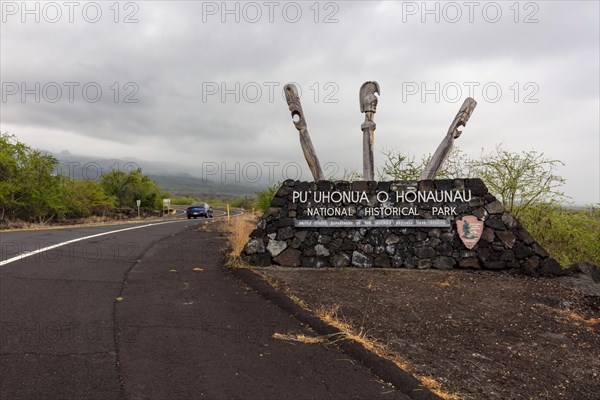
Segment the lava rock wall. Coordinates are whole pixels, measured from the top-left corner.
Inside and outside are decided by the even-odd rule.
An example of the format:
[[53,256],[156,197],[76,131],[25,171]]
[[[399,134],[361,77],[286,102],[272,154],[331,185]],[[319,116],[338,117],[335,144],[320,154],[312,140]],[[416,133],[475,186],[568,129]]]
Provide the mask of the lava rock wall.
[[[459,268],[499,270],[511,270],[529,275],[554,275],[560,273],[561,267],[487,189],[481,179],[453,179],[449,180],[376,182],[357,181],[353,182],[333,181],[304,182],[288,180],[279,188],[270,205],[258,223],[241,255],[248,264],[256,266],[277,265],[287,267],[331,267],[448,269]],[[470,201],[443,205],[454,207],[458,214],[447,218],[451,220],[450,228],[411,227],[341,228],[294,227],[295,219],[318,219],[323,217],[306,217],[308,207],[328,207],[332,204],[297,203],[292,200],[293,191],[359,191],[368,193],[368,201],[340,204],[336,206],[350,208],[354,214],[343,219],[363,219],[364,208],[378,205],[377,192],[385,191],[392,195],[413,186],[420,191],[470,191]],[[456,221],[467,215],[474,216],[485,223],[479,240],[472,249],[467,248],[458,235]],[[415,219],[432,219],[432,209],[443,204],[432,202],[418,204],[419,212]]]

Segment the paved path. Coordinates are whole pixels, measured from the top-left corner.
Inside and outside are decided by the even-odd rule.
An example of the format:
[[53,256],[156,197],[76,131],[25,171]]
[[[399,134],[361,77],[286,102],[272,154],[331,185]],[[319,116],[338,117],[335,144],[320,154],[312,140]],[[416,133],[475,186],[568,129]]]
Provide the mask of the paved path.
[[292,343],[272,338],[274,333],[310,333],[292,317],[226,275],[221,269],[219,250],[224,242],[213,233],[188,230],[159,242],[129,273],[123,293],[123,301],[117,305],[120,345],[121,372],[124,378],[126,394],[133,399],[197,399],[201,398],[220,399],[355,399],[400,398],[392,389],[338,350],[318,344]]
[[[218,234],[194,230],[201,222],[181,221],[107,235],[63,246],[52,254],[43,253],[0,266],[0,302],[2,339],[0,343],[0,398],[5,399],[212,399],[327,399],[331,398],[402,399],[407,398],[383,383],[359,364],[334,348],[321,345],[284,341],[273,338],[273,333],[309,333],[295,319],[236,281],[221,270],[220,251],[223,241]],[[2,244],[32,241],[20,233],[12,242],[10,235],[2,233]],[[56,243],[57,239],[48,234],[44,243]]]

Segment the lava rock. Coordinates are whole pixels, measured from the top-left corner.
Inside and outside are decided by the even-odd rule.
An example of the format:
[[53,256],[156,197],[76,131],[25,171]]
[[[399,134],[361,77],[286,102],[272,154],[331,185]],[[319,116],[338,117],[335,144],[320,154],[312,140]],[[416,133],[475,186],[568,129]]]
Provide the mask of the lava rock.
[[433,267],[437,269],[444,270],[451,269],[456,265],[456,261],[452,257],[440,256],[436,257],[433,261]]
[[252,239],[245,245],[244,249],[244,253],[248,255],[251,255],[265,252],[264,242],[260,239]]
[[284,241],[270,240],[267,246],[268,253],[269,252],[272,257],[276,257],[277,256],[287,248],[287,243]]
[[287,248],[276,257],[272,260],[277,264],[282,266],[291,267],[301,267],[301,258],[302,254],[299,250],[292,248]]
[[354,251],[352,254],[352,258],[351,262],[354,266],[362,268],[369,268],[373,267],[373,261],[372,257],[358,251]]

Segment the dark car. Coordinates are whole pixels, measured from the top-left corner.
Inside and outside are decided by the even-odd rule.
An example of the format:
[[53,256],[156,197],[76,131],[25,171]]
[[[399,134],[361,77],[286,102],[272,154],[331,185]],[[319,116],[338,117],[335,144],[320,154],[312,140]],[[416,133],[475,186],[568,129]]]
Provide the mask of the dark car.
[[187,217],[188,219],[192,218],[196,218],[200,216],[204,216],[206,218],[213,218],[213,210],[208,204],[204,203],[194,204],[188,207],[186,211]]

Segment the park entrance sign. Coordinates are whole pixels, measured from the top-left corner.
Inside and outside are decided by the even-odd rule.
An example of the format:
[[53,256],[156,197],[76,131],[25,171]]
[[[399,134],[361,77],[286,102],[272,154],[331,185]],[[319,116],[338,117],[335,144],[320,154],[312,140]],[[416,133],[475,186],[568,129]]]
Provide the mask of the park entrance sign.
[[477,104],[473,98],[466,98],[441,142],[417,181],[378,182],[374,180],[374,162],[373,155],[376,111],[381,87],[377,82],[369,81],[362,85],[359,92],[360,111],[366,115],[361,127],[363,148],[363,180],[350,182],[325,180],[319,159],[310,137],[297,89],[292,83],[284,86],[284,93],[298,133],[302,150],[314,180],[310,182],[287,180],[281,185],[240,255],[250,265],[264,266],[272,264],[289,267],[326,267],[435,268],[439,269],[464,268],[520,271],[529,275],[554,274],[560,267],[490,192],[480,179],[435,179],[453,146],[454,141],[463,133],[457,129],[465,126]]
[[439,269],[464,268],[520,271],[532,275],[555,269],[558,265],[521,225],[488,190],[480,179],[454,179],[449,180],[400,181],[390,182],[360,181],[352,182],[328,181],[306,182],[288,180],[279,188],[268,209],[258,223],[242,253],[243,259],[251,265],[277,265],[289,267],[346,267],[351,266],[365,268],[435,268]]

